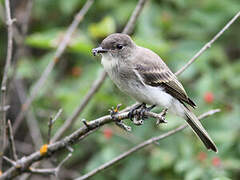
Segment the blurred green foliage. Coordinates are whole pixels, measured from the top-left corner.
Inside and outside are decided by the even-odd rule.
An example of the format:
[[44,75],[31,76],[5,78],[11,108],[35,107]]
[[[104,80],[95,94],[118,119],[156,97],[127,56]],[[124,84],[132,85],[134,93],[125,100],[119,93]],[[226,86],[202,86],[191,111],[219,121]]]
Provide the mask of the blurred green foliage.
[[[200,114],[213,108],[221,108],[222,112],[206,119],[203,123],[209,133],[215,141],[219,149],[219,154],[208,152],[197,138],[189,129],[163,140],[157,145],[152,145],[134,154],[112,167],[96,175],[93,179],[146,179],[150,180],[169,179],[207,179],[224,180],[240,178],[240,61],[240,23],[239,18],[199,59],[179,77],[189,95],[197,104],[196,114]],[[97,78],[102,69],[99,59],[92,56],[91,49],[99,44],[104,37],[113,32],[121,32],[137,2],[124,0],[103,0],[95,2],[75,33],[64,55],[55,68],[47,82],[41,90],[33,105],[35,113],[38,118],[41,131],[46,139],[47,133],[47,124],[49,116],[57,111],[61,107],[65,111],[61,119],[57,121],[54,127],[55,132],[71,114],[78,105],[91,86],[92,82]],[[138,20],[133,37],[137,44],[151,49],[161,56],[174,72],[181,67],[235,15],[240,8],[239,0],[177,0],[163,1],[151,0],[146,6]],[[30,91],[32,85],[39,77],[48,63],[53,58],[53,54],[77,11],[81,8],[85,1],[75,0],[60,0],[56,1],[42,0],[35,0],[32,12],[29,32],[26,38],[25,45],[30,49],[30,54],[24,55],[18,60],[17,77],[25,80]],[[83,174],[108,161],[130,148],[146,139],[164,132],[184,123],[183,120],[168,113],[167,119],[168,123],[157,127],[153,120],[146,121],[144,125],[140,127],[132,126],[133,131],[130,135],[112,124],[102,128],[79,144],[74,146],[75,150],[73,156],[67,163],[67,167]],[[108,109],[120,103],[125,107],[135,102],[119,91],[108,78],[99,91],[91,101],[79,118],[90,120],[108,114]],[[1,73],[5,57],[6,37],[1,37],[0,46],[1,51],[0,55]],[[75,130],[82,125],[79,119],[74,125]],[[4,32],[3,24],[0,20],[0,33]]]

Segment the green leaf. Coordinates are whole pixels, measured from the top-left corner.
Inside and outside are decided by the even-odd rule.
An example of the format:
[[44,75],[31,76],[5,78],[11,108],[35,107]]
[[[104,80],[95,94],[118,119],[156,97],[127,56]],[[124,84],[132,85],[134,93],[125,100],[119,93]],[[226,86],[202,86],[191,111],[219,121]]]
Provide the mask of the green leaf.
[[113,17],[107,16],[99,22],[98,23],[94,23],[90,24],[89,29],[89,31],[92,37],[97,38],[101,38],[105,37],[110,34],[114,32],[115,32],[116,29],[114,19],[112,18]]
[[[35,33],[28,36],[25,41],[27,45],[38,48],[50,49],[57,48],[63,39],[65,35],[66,31],[65,30],[57,29],[51,29],[53,30],[49,30],[42,32]],[[78,31],[74,33],[67,47],[67,50],[71,52],[79,52],[83,53],[87,55],[91,54],[91,49],[94,47],[92,42],[88,39],[88,37],[81,32],[78,32]]]

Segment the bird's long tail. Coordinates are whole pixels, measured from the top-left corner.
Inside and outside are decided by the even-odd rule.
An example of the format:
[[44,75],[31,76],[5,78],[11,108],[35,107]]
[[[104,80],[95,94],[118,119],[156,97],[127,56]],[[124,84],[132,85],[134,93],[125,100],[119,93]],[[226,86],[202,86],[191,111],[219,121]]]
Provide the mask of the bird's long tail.
[[216,146],[213,141],[208,134],[198,119],[194,114],[193,112],[189,110],[186,106],[182,104],[184,110],[185,116],[186,117],[184,117],[189,126],[192,128],[195,133],[200,139],[203,142],[207,149],[210,149],[216,152],[218,151]]

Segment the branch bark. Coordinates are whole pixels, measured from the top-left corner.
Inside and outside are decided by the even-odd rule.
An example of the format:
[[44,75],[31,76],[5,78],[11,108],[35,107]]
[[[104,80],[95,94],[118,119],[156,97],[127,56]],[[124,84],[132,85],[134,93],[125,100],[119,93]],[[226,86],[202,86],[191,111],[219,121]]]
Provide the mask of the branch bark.
[[7,55],[6,59],[6,63],[4,69],[3,77],[1,85],[1,106],[3,109],[3,111],[1,111],[0,133],[0,172],[2,169],[2,159],[4,151],[4,148],[6,144],[6,112],[4,109],[4,108],[6,105],[6,94],[8,77],[8,73],[10,68],[12,56],[13,44],[13,31],[12,26],[14,21],[11,17],[10,5],[9,0],[5,0],[6,21],[8,36]]

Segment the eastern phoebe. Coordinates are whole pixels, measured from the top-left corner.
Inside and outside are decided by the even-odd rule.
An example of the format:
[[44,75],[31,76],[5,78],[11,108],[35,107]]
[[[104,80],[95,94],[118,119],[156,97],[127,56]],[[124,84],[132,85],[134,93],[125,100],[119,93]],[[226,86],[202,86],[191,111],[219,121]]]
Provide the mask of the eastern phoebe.
[[196,107],[195,103],[188,97],[181,83],[177,79],[177,78],[159,56],[151,50],[136,45],[128,35],[119,33],[115,33],[110,35],[103,40],[100,46],[92,50],[94,55],[98,54],[102,55],[101,63],[111,79],[118,87],[121,90],[141,103],[145,103],[151,105],[163,106],[175,114],[185,119],[188,124],[204,144],[206,148],[217,152],[217,148],[206,131],[192,111],[186,106]]

